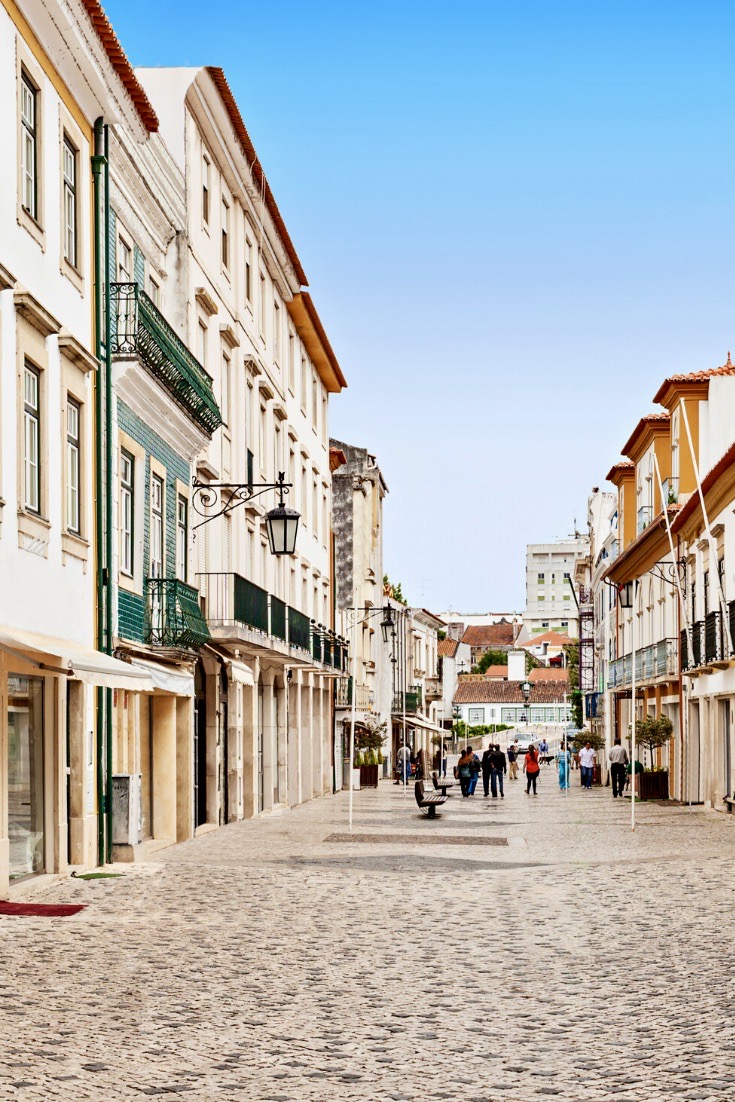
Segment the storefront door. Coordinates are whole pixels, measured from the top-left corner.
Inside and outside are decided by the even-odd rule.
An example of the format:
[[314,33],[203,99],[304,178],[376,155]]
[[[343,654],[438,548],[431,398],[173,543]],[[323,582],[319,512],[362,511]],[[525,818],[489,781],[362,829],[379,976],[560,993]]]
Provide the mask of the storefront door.
[[10,880],[16,879],[44,871],[44,728],[43,705],[44,682],[42,678],[20,676],[10,673],[8,679],[8,818]]

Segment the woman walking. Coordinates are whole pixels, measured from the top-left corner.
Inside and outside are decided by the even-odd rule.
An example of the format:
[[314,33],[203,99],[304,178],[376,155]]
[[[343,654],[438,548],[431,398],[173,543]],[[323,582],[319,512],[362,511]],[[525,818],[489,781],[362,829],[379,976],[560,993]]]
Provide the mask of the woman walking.
[[467,747],[459,759],[457,767],[462,796],[466,797],[470,795],[470,787],[473,776],[473,763],[474,753],[471,747]]
[[534,795],[537,795],[537,780],[540,768],[539,763],[539,755],[537,750],[533,744],[530,745],[526,754],[524,765],[524,771],[527,777],[527,795],[529,795],[532,786]]
[[566,744],[563,740],[560,745],[560,749],[556,756],[556,760],[558,771],[559,786],[562,791],[567,790],[569,786],[569,773],[571,761],[571,752],[566,748]]

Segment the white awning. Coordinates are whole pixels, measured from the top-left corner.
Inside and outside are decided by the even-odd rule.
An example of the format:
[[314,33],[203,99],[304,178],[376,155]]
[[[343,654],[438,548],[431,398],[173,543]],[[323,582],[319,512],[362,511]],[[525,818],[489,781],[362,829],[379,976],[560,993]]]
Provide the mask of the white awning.
[[421,715],[417,714],[406,714],[406,726],[412,726],[421,728],[438,734],[442,734],[446,735],[446,732],[440,727]]
[[133,691],[152,691],[153,686],[149,675],[145,672],[94,649],[64,640],[11,627],[0,625],[0,648],[12,656],[30,664],[46,673],[73,677],[88,684],[109,688]]
[[151,688],[147,691],[158,691],[179,696],[193,697],[195,694],[194,675],[185,670],[174,667],[169,664],[161,664],[136,657],[131,659],[131,664],[147,675],[152,683]]
[[253,671],[247,666],[239,662],[232,660],[229,664],[231,680],[249,686],[254,686],[254,678]]

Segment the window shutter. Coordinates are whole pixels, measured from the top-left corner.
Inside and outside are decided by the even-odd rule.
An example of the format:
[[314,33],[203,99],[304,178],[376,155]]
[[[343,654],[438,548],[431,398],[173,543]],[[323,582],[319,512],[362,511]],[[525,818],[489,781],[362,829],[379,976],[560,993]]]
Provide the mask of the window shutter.
[[110,207],[109,214],[108,258],[108,278],[110,282],[116,282],[117,278],[116,238],[116,212]]

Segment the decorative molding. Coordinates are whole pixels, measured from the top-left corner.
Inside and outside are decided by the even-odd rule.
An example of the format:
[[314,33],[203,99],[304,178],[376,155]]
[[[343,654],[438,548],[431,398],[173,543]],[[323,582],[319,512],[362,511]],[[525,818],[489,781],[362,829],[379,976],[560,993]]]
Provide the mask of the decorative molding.
[[243,366],[250,369],[251,373],[256,377],[264,373],[264,367],[256,355],[250,351],[244,354]]
[[719,522],[718,524],[712,525],[710,530],[713,538],[717,539],[724,534],[725,528],[723,523]]
[[220,471],[213,463],[209,457],[206,456],[197,460],[196,467],[196,473],[199,478],[215,481],[220,478]]
[[50,539],[49,533],[51,526],[49,522],[43,518],[30,514],[24,510],[19,508],[17,517],[18,533],[18,545],[21,550],[27,551],[40,557],[47,558]]
[[58,344],[60,352],[85,374],[97,371],[99,367],[98,360],[67,330],[62,328],[59,335]]
[[210,317],[218,313],[218,305],[205,287],[201,286],[195,289],[195,297],[197,302],[206,313]]
[[0,290],[15,289],[16,279],[4,265],[0,264]]
[[240,341],[237,332],[229,323],[224,322],[220,324],[220,333],[223,340],[232,348],[236,348],[240,346]]
[[192,463],[209,442],[209,436],[199,428],[170,395],[145,368],[138,356],[129,357],[115,356],[113,380],[116,392],[150,427],[184,459]]
[[273,412],[275,417],[282,422],[286,420],[288,416],[286,408],[280,401],[275,401],[273,407]]
[[269,401],[275,399],[275,392],[267,376],[264,376],[258,380],[259,388],[259,393],[264,395]]
[[44,308],[31,293],[22,288],[17,288],[14,293],[14,302],[17,313],[21,316],[44,337],[60,332],[61,325],[52,314]]

